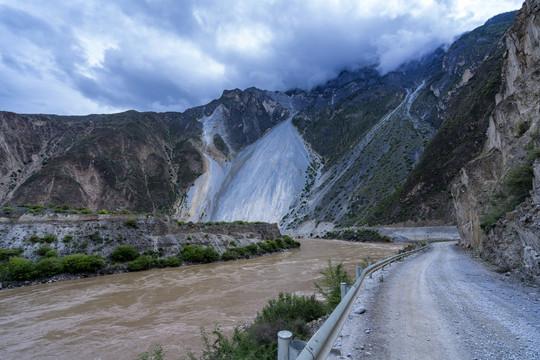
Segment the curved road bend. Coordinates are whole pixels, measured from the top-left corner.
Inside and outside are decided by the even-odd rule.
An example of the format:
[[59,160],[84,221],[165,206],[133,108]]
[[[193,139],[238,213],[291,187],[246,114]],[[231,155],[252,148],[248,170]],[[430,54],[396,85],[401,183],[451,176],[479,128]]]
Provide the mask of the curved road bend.
[[[540,359],[540,297],[538,289],[512,284],[480,262],[473,259],[454,243],[434,243],[429,250],[398,264],[377,287],[374,294],[366,296],[367,312],[363,315],[352,314],[343,329],[340,346],[342,355],[336,358],[374,359]],[[374,278],[378,279],[380,275],[375,273]]]

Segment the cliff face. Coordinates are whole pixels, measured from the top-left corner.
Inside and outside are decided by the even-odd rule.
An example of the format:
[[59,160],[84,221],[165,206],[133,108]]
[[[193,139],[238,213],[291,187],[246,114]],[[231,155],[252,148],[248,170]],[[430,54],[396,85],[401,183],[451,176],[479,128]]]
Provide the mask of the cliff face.
[[525,276],[540,279],[540,162],[539,158],[540,135],[540,0],[527,0],[522,8],[516,15],[516,21],[506,34],[506,49],[502,71],[502,85],[496,97],[496,106],[490,117],[483,154],[463,167],[458,180],[454,183],[452,191],[458,224],[463,244],[477,248],[482,255],[498,264],[503,269],[518,269]]
[[488,117],[495,105],[495,96],[500,89],[501,68],[504,49],[502,37],[514,20],[513,13],[505,13],[492,18],[484,25],[464,35],[455,42],[444,56],[439,73],[428,82],[413,107],[417,113],[431,103],[434,110],[427,113],[434,125],[442,123],[433,138],[427,145],[418,162],[401,187],[393,194],[380,203],[368,220],[373,223],[403,223],[427,225],[455,224],[454,208],[450,191],[452,181],[466,163],[482,153],[486,134],[489,124]]
[[[135,215],[99,215],[95,214],[81,215],[51,214],[25,214],[19,217],[6,218],[0,217],[0,248],[17,248],[23,250],[22,256],[31,259],[37,259],[36,250],[44,244],[28,241],[33,236],[44,237],[52,233],[56,236],[55,241],[49,245],[62,257],[76,253],[99,254],[108,258],[118,245],[132,245],[140,253],[149,250],[161,253],[160,257],[176,256],[181,249],[190,244],[211,247],[220,253],[225,252],[229,247],[250,245],[257,242],[282,237],[276,224],[188,224],[180,225],[167,217]],[[125,224],[128,219],[137,221],[137,228]]]

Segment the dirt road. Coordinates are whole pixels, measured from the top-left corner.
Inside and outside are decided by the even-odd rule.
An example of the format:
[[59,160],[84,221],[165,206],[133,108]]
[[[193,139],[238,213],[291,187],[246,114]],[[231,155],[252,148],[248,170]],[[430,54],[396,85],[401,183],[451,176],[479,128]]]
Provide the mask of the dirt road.
[[358,299],[356,306],[364,305],[368,309],[364,315],[352,313],[335,345],[342,352],[340,356],[333,355],[329,358],[360,359],[540,359],[540,296],[537,289],[514,284],[467,254],[454,243],[436,243],[427,251],[403,262],[391,265],[391,269],[383,270],[373,276],[372,283],[367,285],[365,294]]

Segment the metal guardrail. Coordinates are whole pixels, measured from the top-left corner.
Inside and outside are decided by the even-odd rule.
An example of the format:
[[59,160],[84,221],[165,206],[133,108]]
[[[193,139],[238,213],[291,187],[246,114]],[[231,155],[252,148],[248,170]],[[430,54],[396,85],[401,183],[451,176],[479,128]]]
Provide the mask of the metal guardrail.
[[308,342],[296,360],[321,360],[326,359],[329,354],[351,311],[365,277],[377,270],[394,261],[427,248],[429,244],[418,249],[399,254],[380,261],[365,268],[350,289],[319,330],[313,336]]

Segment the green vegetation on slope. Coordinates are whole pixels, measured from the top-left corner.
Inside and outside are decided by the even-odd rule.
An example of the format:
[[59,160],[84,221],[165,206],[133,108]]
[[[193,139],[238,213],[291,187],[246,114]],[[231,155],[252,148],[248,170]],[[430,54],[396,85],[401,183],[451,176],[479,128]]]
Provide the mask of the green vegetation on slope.
[[448,110],[446,119],[437,133],[427,146],[419,161],[403,185],[397,190],[378,204],[369,218],[368,223],[372,224],[391,223],[409,220],[446,219],[452,214],[451,203],[450,184],[463,166],[481,152],[485,140],[489,117],[495,105],[495,95],[500,87],[503,49],[499,48],[495,53],[481,65],[476,74],[467,85],[463,86],[452,102]]

